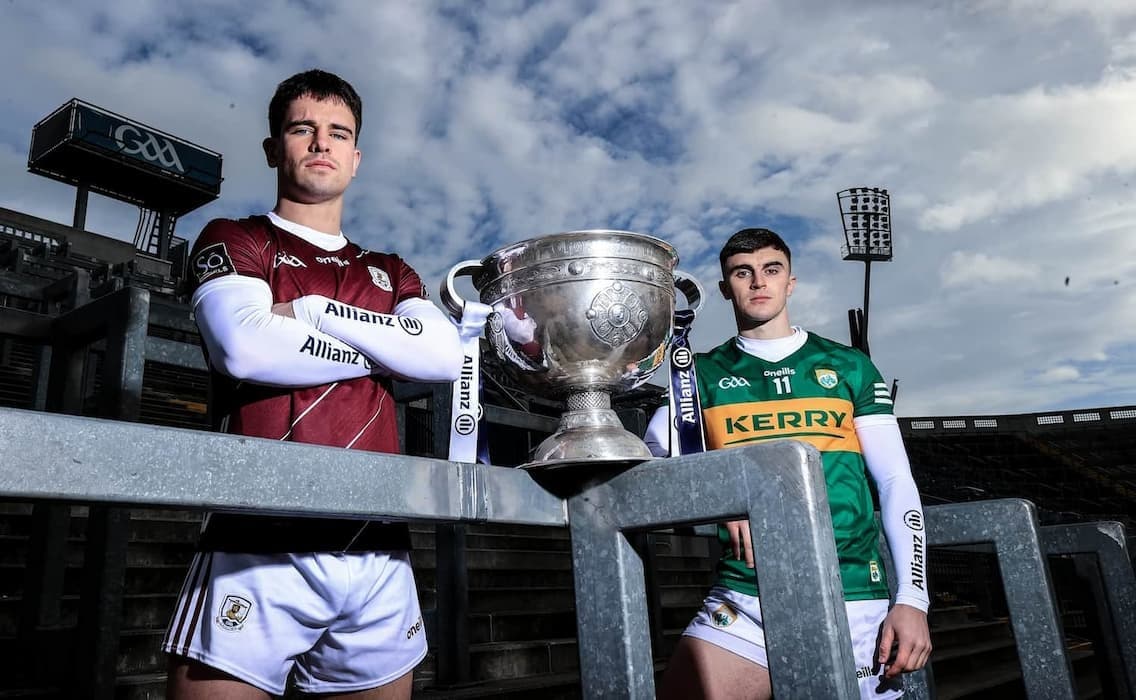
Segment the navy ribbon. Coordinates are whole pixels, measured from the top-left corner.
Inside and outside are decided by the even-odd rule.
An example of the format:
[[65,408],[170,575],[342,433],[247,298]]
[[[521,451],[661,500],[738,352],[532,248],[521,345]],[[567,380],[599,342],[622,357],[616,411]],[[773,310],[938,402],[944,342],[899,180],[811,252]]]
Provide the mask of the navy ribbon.
[[674,324],[675,330],[669,353],[671,373],[670,409],[671,419],[671,436],[672,455],[694,454],[705,451],[705,444],[702,417],[693,352],[690,348],[689,334],[695,315],[693,309],[675,311]]

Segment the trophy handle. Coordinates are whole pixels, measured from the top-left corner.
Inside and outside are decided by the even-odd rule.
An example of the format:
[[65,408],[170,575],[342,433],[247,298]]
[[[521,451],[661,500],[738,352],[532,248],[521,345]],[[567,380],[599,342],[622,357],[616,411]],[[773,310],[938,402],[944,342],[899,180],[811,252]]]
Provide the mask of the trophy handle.
[[704,301],[704,292],[702,287],[696,278],[680,270],[674,270],[674,286],[676,290],[681,292],[686,298],[690,311],[696,315],[703,305]]
[[452,316],[460,322],[465,301],[458,293],[454,286],[454,279],[459,276],[471,275],[481,269],[481,262],[477,260],[468,260],[457,263],[450,269],[440,289],[440,298],[443,304]]

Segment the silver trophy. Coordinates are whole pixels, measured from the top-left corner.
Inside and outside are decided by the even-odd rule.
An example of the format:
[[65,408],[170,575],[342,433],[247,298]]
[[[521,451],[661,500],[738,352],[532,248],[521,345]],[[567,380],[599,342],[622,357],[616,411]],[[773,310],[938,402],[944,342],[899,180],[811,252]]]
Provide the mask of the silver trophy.
[[580,462],[632,462],[652,458],[644,442],[624,428],[611,406],[612,396],[642,385],[664,361],[672,332],[676,285],[682,290],[692,311],[701,305],[701,291],[695,279],[675,270],[679,258],[673,246],[653,237],[624,231],[591,230],[562,233],[521,241],[500,248],[481,260],[466,260],[452,267],[441,289],[441,301],[453,315],[459,316],[464,302],[453,286],[457,277],[470,276],[482,302],[494,308],[486,323],[486,337],[514,383],[539,396],[567,401],[557,431],[538,446],[528,467],[551,467]]

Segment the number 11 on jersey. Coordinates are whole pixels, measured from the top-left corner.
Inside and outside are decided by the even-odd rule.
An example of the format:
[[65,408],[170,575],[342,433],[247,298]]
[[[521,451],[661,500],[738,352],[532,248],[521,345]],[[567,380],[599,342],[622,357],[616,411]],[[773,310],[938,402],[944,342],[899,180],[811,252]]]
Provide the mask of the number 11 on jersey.
[[772,379],[776,389],[776,393],[780,395],[793,393],[792,392],[789,376],[782,376],[780,377],[775,377]]

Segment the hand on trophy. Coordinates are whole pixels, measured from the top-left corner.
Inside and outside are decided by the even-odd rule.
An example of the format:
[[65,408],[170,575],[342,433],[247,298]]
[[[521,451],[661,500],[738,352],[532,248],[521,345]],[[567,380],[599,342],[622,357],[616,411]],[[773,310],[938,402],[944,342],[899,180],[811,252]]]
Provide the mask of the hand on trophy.
[[542,356],[542,348],[536,338],[537,322],[527,314],[522,303],[515,297],[511,297],[507,300],[495,303],[492,308],[500,315],[506,337],[518,346],[519,350],[532,359],[539,362]]
[[481,337],[488,317],[494,310],[492,306],[469,300],[464,300],[461,311],[460,318],[450,317],[457,329],[460,337],[463,342],[472,338]]

